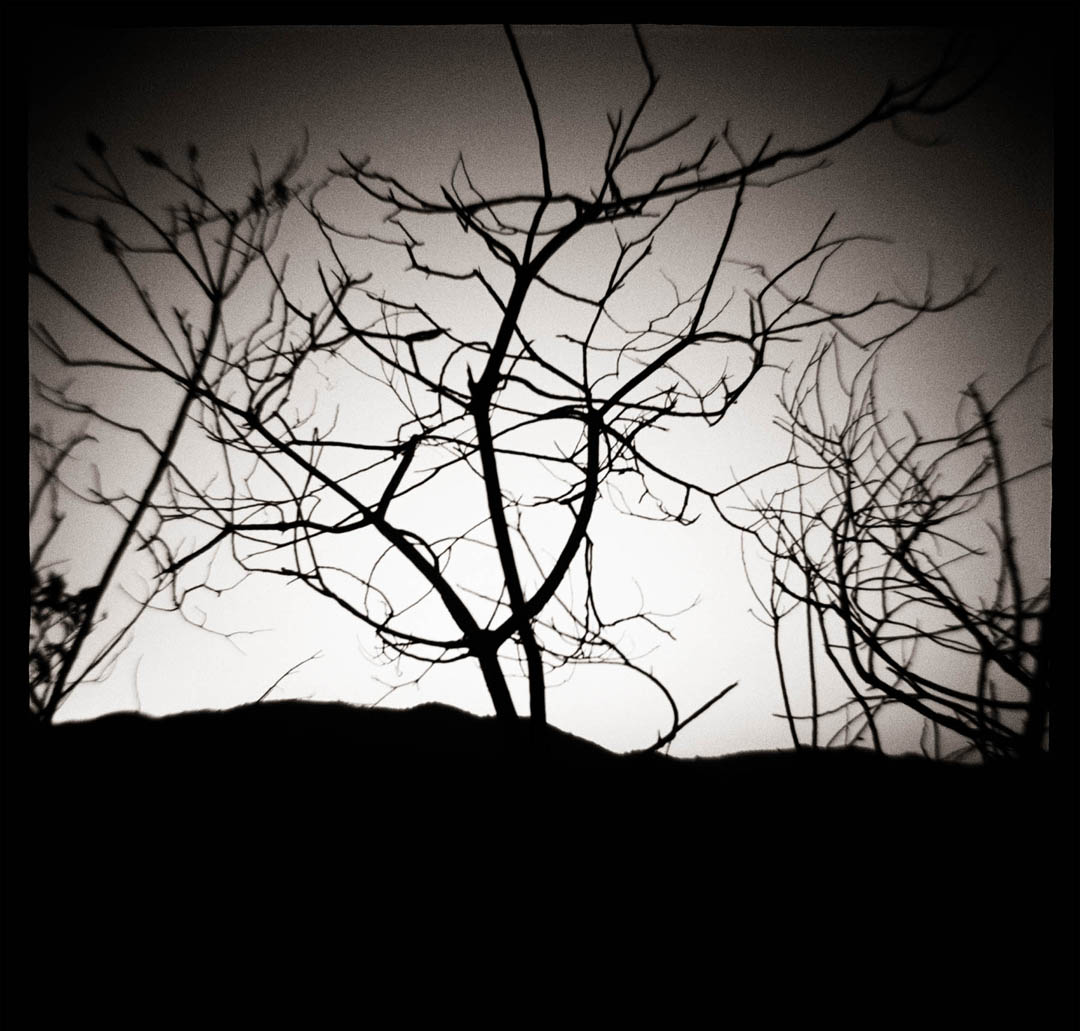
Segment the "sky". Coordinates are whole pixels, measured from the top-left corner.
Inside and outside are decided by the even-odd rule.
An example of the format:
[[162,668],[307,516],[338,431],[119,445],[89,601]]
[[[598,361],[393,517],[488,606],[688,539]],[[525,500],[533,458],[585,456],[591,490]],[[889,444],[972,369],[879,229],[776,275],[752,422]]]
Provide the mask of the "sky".
[[[300,177],[314,182],[344,154],[395,175],[424,195],[437,196],[460,152],[481,191],[537,188],[539,167],[529,108],[503,31],[489,26],[98,29],[30,42],[28,190],[31,238],[39,260],[105,320],[143,332],[132,294],[104,270],[94,233],[52,214],[54,203],[78,206],[58,188],[77,182],[74,162],[89,163],[85,131],[99,134],[122,177],[152,203],[166,199],[133,148],[157,149],[176,161],[194,141],[207,181],[240,203],[252,176],[249,151],[274,168],[308,132],[311,144]],[[830,167],[747,196],[722,282],[737,286],[748,262],[776,270],[807,247],[830,214],[836,231],[880,236],[892,242],[860,245],[822,287],[841,304],[884,290],[920,291],[930,270],[943,295],[972,273],[997,270],[980,297],[891,340],[880,362],[881,394],[897,413],[909,409],[926,429],[950,428],[959,391],[975,377],[991,396],[1015,380],[1052,313],[1052,70],[1038,58],[1040,39],[1019,37],[982,91],[932,122],[900,125],[903,135],[943,142],[920,147],[882,125],[832,153]],[[673,640],[639,627],[622,639],[667,683],[685,716],[734,680],[740,686],[678,736],[671,754],[704,755],[788,745],[768,629],[753,618],[738,536],[706,510],[692,528],[639,521],[601,505],[593,521],[601,605],[633,612],[640,592],[649,610],[668,614]],[[811,142],[858,117],[875,102],[888,78],[904,79],[932,65],[948,36],[940,30],[644,26],[641,32],[661,79],[643,133],[697,114],[697,121],[663,153],[688,158],[725,127],[747,152],[771,133],[780,145]],[[155,714],[252,702],[293,665],[316,653],[269,696],[375,702],[395,672],[372,661],[373,641],[358,623],[301,589],[274,580],[192,599],[210,629],[197,629],[171,613],[147,612],[107,681],[78,688],[61,710],[63,720],[134,707]],[[554,189],[583,190],[596,181],[606,145],[606,112],[633,106],[645,81],[629,26],[519,27],[517,36],[545,127]],[[549,716],[556,725],[619,750],[645,746],[668,729],[668,706],[643,677],[606,667],[556,676],[548,691]],[[679,468],[719,488],[777,458],[785,439],[772,428],[781,373],[767,369],[720,427],[649,444]],[[703,283],[731,199],[714,193],[672,217],[645,268],[615,305],[621,318],[639,325]],[[71,379],[70,395],[134,422],[160,440],[176,399],[143,376],[69,374],[31,347],[30,371],[53,385]],[[367,242],[349,250],[358,272],[394,296],[423,295],[464,333],[495,332],[483,299],[404,276],[401,250]],[[74,586],[92,582],[121,529],[116,517],[67,497],[68,516],[47,553]],[[149,449],[100,427],[66,472],[75,486],[99,476],[106,494],[141,484],[153,464]],[[1017,467],[1049,457],[1050,376],[1033,382],[1003,424],[1010,462]],[[487,714],[491,705],[476,668],[459,662],[392,693],[382,704],[405,706],[437,700]],[[312,395],[366,429],[397,418],[363,378],[341,368]],[[1048,479],[1019,491],[1021,554],[1037,578],[1048,564]],[[103,343],[34,285],[29,312],[75,352],[102,355]],[[584,290],[605,272],[603,244],[572,248],[550,271],[561,283]],[[526,309],[528,332],[553,347],[574,320],[567,307],[549,302]],[[325,202],[350,227],[378,228],[379,212],[356,191],[333,188]],[[425,229],[428,255],[449,262],[471,260],[470,241],[442,225]],[[146,285],[164,309],[191,304],[165,263],[146,264]],[[105,609],[117,619],[145,582],[137,556],[124,567]],[[301,288],[311,231],[291,221],[281,239]],[[87,421],[49,409],[32,396],[30,418],[58,437]],[[465,487],[409,516],[466,519]],[[195,469],[206,449],[192,426],[178,454]],[[776,354],[796,372],[817,338],[808,338]],[[688,370],[703,377],[718,373],[706,357]],[[978,53],[993,53],[994,38],[978,38]],[[911,727],[897,727],[897,741],[910,747]],[[539,532],[537,548],[555,547]],[[513,688],[524,712],[524,687]]]

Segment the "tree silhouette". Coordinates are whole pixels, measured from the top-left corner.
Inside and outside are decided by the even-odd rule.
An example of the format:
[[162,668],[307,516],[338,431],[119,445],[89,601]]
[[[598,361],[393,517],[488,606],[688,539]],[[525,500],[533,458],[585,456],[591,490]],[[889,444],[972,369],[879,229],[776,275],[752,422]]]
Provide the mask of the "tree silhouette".
[[[240,217],[235,212],[209,211],[205,195],[196,209],[172,210],[168,224],[161,224],[132,198],[115,172],[103,140],[90,130],[85,143],[98,162],[98,171],[79,164],[83,185],[67,191],[73,197],[118,209],[150,232],[145,242],[134,245],[102,215],[79,215],[64,205],[55,205],[55,214],[64,221],[93,226],[104,254],[114,263],[168,350],[164,356],[116,331],[39,266],[32,247],[29,252],[29,272],[120,351],[105,358],[73,356],[40,320],[31,324],[31,339],[68,369],[143,372],[167,378],[180,387],[179,400],[160,444],[142,426],[117,420],[98,406],[71,398],[67,386],[54,387],[34,377],[37,391],[51,406],[132,436],[148,445],[156,458],[140,493],[108,497],[97,487],[80,501],[109,508],[119,515],[122,529],[113,546],[105,551],[103,571],[92,585],[68,596],[62,577],[44,570],[48,548],[64,517],[57,495],[61,467],[77,445],[93,438],[84,432],[58,448],[35,426],[30,436],[53,456],[39,463],[39,478],[31,499],[30,524],[46,523],[31,554],[30,709],[42,722],[51,722],[59,706],[81,684],[101,676],[136,622],[166,585],[160,578],[146,593],[119,631],[85,659],[86,642],[99,622],[99,606],[122,561],[136,548],[151,548],[159,539],[160,522],[154,511],[165,474],[177,472],[173,457],[195,401],[205,388],[205,374],[219,340],[225,303],[237,289],[254,261],[255,252],[236,245]],[[206,302],[206,322],[196,326],[175,306],[171,309],[184,342],[178,345],[166,330],[147,288],[139,282],[133,263],[140,254],[166,255],[200,288]],[[215,249],[208,250],[195,228],[217,216],[226,229]],[[247,227],[266,236],[275,224],[269,212],[249,212]],[[198,149],[188,147],[190,186],[199,196],[202,180],[197,168]],[[168,170],[162,156],[140,148],[139,157],[155,170]],[[197,269],[182,248],[194,239],[198,247]],[[280,175],[290,175],[301,158],[295,154]],[[47,516],[40,505],[47,492],[53,501]]]
[[[51,545],[66,516],[60,501],[60,470],[78,446],[92,439],[88,434],[77,434],[59,446],[49,439],[38,425],[31,430],[31,445],[36,451],[38,479],[30,500],[29,521],[35,542],[29,555],[29,711],[42,722],[50,722],[64,699],[81,684],[104,681],[129,640],[127,635],[151,599],[147,598],[115,633],[88,651],[86,646],[92,632],[106,616],[100,610],[101,599],[136,532],[142,513],[128,516],[119,541],[107,559],[105,570],[96,582],[72,592],[65,578],[48,559]],[[108,506],[112,501],[99,494],[94,498],[80,498],[83,502]]]
[[[770,557],[771,577],[768,593],[757,597],[773,629],[777,667],[793,744],[800,746],[780,643],[781,622],[789,615],[803,616],[810,674],[812,745],[817,747],[820,712],[815,654],[820,648],[851,697],[833,713],[844,717],[830,741],[870,738],[878,752],[883,748],[875,721],[884,706],[901,705],[920,715],[939,743],[943,729],[961,738],[958,756],[976,750],[984,761],[1044,755],[1052,697],[1050,578],[1033,587],[1019,555],[1014,497],[1037,477],[1049,475],[1049,460],[1010,469],[999,424],[1008,406],[1047,366],[1048,331],[1035,345],[1021,378],[991,403],[976,381],[964,390],[953,433],[928,435],[908,412],[898,427],[878,396],[875,353],[846,382],[838,362],[829,376],[836,341],[825,342],[785,395],[783,425],[790,437],[790,460],[797,482],[753,503],[757,519],[745,528]],[[959,683],[950,676],[949,654],[967,659]],[[990,580],[968,570],[992,560]],[[989,528],[991,543],[983,543],[982,523]]]
[[[35,338],[68,368],[135,371],[172,385],[181,401],[164,445],[128,424],[157,454],[155,472],[129,514],[124,547],[137,541],[157,562],[152,595],[167,588],[182,613],[190,591],[226,589],[212,578],[223,560],[246,574],[283,578],[335,603],[375,633],[386,660],[413,659],[420,671],[462,660],[476,662],[499,718],[517,718],[507,677],[517,670],[528,682],[529,714],[537,728],[546,723],[545,688],[553,671],[580,664],[613,663],[637,671],[662,691],[671,709],[671,728],[650,747],[661,747],[734,685],[685,718],[671,690],[619,642],[618,629],[635,619],[661,626],[645,609],[611,615],[594,591],[593,515],[603,502],[648,519],[689,524],[701,499],[714,503],[741,485],[692,482],[656,444],[659,434],[689,425],[715,428],[754,385],[777,348],[834,331],[871,350],[928,313],[945,311],[978,292],[983,280],[973,278],[947,296],[876,293],[844,307],[830,301],[819,284],[830,261],[870,238],[834,232],[831,218],[775,272],[732,260],[731,239],[743,229],[747,192],[772,189],[823,166],[829,154],[871,127],[933,116],[964,100],[980,83],[961,47],[951,44],[933,69],[904,83],[890,82],[866,112],[826,137],[786,147],[768,137],[746,148],[728,126],[696,153],[679,154],[678,141],[694,116],[649,132],[643,127],[659,81],[642,34],[633,30],[643,87],[634,107],[608,116],[609,140],[601,167],[581,171],[592,187],[556,188],[544,120],[517,36],[505,31],[534,133],[538,188],[487,189],[460,156],[439,196],[428,196],[364,158],[349,157],[314,182],[299,179],[304,147],[270,175],[252,153],[252,180],[215,191],[202,175],[198,149],[188,144],[182,161],[143,147],[137,155],[172,197],[162,211],[123,181],[97,135],[87,137],[94,159],[60,218],[88,226],[141,307],[146,333],[127,333],[31,256],[30,275],[113,347],[116,356],[75,358],[40,324]],[[689,295],[679,290],[640,324],[626,324],[612,306],[616,296],[664,280],[652,250],[674,218],[693,205],[714,239],[711,260]],[[371,284],[370,254],[406,261],[406,272],[390,288]],[[203,444],[202,466],[177,458],[178,435],[194,418]],[[366,386],[349,405],[331,406],[330,393],[351,380]],[[303,240],[302,270],[288,260],[296,240]],[[88,418],[107,419],[97,407],[81,406]],[[374,213],[357,228],[355,211]]]

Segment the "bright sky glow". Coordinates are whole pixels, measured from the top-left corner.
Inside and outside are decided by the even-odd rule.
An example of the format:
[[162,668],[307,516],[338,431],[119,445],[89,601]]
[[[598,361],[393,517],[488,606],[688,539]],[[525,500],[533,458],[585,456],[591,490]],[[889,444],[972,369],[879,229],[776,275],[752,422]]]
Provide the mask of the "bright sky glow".
[[[248,148],[274,169],[308,129],[312,145],[300,178],[313,183],[345,153],[436,198],[461,153],[477,188],[486,193],[538,188],[539,170],[529,108],[501,29],[375,28],[140,30],[107,39],[94,66],[63,64],[30,105],[30,232],[39,261],[106,322],[144,336],[152,330],[129,289],[105,265],[94,233],[50,213],[57,201],[76,207],[55,185],[76,183],[88,127],[105,139],[122,177],[158,206],[168,198],[132,149],[151,146],[178,160],[190,140],[198,144],[207,184],[240,204],[252,175]],[[1020,44],[997,77],[968,102],[931,123],[898,126],[903,134],[945,141],[928,149],[877,126],[830,155],[830,167],[775,187],[749,191],[709,312],[742,289],[754,264],[775,272],[807,248],[833,212],[835,230],[890,239],[856,244],[819,285],[823,297],[843,305],[896,289],[919,295],[931,277],[938,297],[956,290],[971,271],[998,270],[978,299],[917,324],[888,344],[879,368],[882,394],[897,413],[909,409],[928,433],[951,428],[960,389],[976,377],[992,397],[1016,380],[1051,313],[1051,103],[1048,73],[1031,60],[1034,44]],[[64,720],[135,707],[154,714],[248,703],[308,656],[270,695],[404,706],[435,700],[490,714],[490,701],[474,662],[456,662],[388,695],[396,668],[373,663],[374,638],[360,623],[296,583],[255,577],[220,595],[194,591],[184,609],[216,633],[196,629],[172,613],[146,612],[107,681],[77,689],[60,712]],[[593,518],[599,607],[608,616],[665,612],[673,640],[643,625],[628,626],[621,644],[661,676],[687,715],[733,680],[740,686],[679,736],[671,753],[689,755],[788,746],[769,629],[754,619],[738,536],[698,500],[699,521],[690,527],[641,521],[602,504]],[[643,136],[697,113],[697,122],[662,153],[692,157],[728,123],[740,148],[753,152],[771,131],[781,145],[804,143],[836,130],[871,106],[889,78],[903,79],[931,65],[945,39],[935,32],[668,27],[642,30],[661,81]],[[545,125],[554,189],[585,191],[600,178],[608,133],[604,112],[631,108],[645,82],[628,27],[520,29],[517,34]],[[768,369],[716,430],[687,425],[647,443],[687,476],[718,489],[782,457],[786,439],[773,428],[782,373]],[[668,729],[668,706],[647,679],[613,666],[551,675],[547,709],[554,724],[618,750],[645,746]],[[619,325],[640,327],[704,283],[732,199],[722,191],[679,209],[657,238],[654,253],[610,306]],[[368,240],[341,243],[349,267],[396,300],[419,300],[463,339],[491,340],[499,314],[483,290],[407,274],[402,249]],[[385,439],[405,416],[367,368],[330,357],[297,386],[296,401],[316,405],[315,426],[352,440]],[[31,373],[161,440],[179,398],[150,376],[94,370],[73,375],[32,347]],[[98,476],[105,495],[140,489],[153,463],[145,443],[31,399],[31,419],[57,439],[84,425],[94,434],[64,473],[82,491]],[[47,552],[72,585],[92,583],[121,527],[115,514],[65,498],[67,517]],[[484,515],[476,479],[460,474],[435,498],[419,491],[394,504],[402,525],[430,527],[431,536],[462,533]],[[1028,385],[1000,427],[1016,471],[1049,457],[1050,372]],[[546,292],[523,313],[522,330],[555,363],[576,361],[576,349],[559,334],[583,335],[589,313]],[[600,231],[567,249],[546,273],[565,289],[595,294],[610,270],[614,239]],[[1032,579],[1048,571],[1049,484],[1043,476],[1017,492],[1020,552]],[[405,220],[429,265],[467,270],[486,256],[451,220]],[[74,354],[104,355],[106,346],[82,321],[32,283],[30,313]],[[318,297],[310,218],[288,214],[275,253],[290,253],[289,284],[300,295]],[[377,231],[380,208],[353,186],[338,183],[323,194],[320,208],[343,228]],[[145,591],[146,561],[133,554],[108,598],[103,636]],[[197,308],[198,298],[178,287],[169,261],[147,262],[145,284],[161,310]],[[460,547],[453,561],[476,590],[494,592],[493,552],[481,542]],[[506,459],[503,487],[518,496],[558,491],[558,478]],[[324,553],[345,570],[366,571],[382,547],[349,534]],[[528,538],[547,565],[567,527],[541,509]],[[191,426],[177,454],[183,468],[213,474],[214,451]],[[268,295],[262,279],[227,312],[227,327],[238,335]],[[386,589],[399,606],[418,593],[400,559],[390,556]],[[715,353],[699,349],[682,357],[679,371],[704,380],[720,376]],[[238,577],[224,556],[186,578],[223,588]],[[817,339],[777,347],[772,361],[798,369]],[[446,615],[425,602],[415,624],[447,630]],[[915,747],[918,727],[899,722],[892,746]],[[806,708],[795,651],[789,669],[798,706]],[[598,331],[601,343],[626,339],[610,321]],[[511,682],[519,712],[527,711],[525,682]],[[638,490],[628,480],[624,506],[636,507]],[[346,476],[355,456],[331,456]],[[643,163],[642,183],[660,170]],[[766,568],[748,551],[751,571]],[[361,482],[383,483],[383,469]]]

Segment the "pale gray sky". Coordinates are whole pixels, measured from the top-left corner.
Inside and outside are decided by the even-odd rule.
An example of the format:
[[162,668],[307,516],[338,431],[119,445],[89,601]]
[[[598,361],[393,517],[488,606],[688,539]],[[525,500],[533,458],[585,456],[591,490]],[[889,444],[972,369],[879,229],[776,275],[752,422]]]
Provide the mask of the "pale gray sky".
[[[153,191],[153,180],[131,151],[141,145],[179,157],[190,140],[199,144],[206,179],[242,199],[250,173],[249,147],[271,168],[309,130],[312,147],[303,173],[315,180],[342,150],[432,195],[462,152],[479,188],[497,191],[538,182],[536,151],[528,107],[502,30],[484,26],[133,30],[96,39],[38,41],[40,81],[32,83],[28,156],[31,234],[39,259],[107,320],[133,326],[133,300],[102,275],[95,237],[49,214],[58,182],[74,183],[73,162],[88,160],[82,137],[92,127],[137,188]],[[826,287],[837,299],[864,298],[879,289],[921,290],[930,266],[943,293],[974,269],[999,269],[982,297],[895,339],[882,363],[883,388],[895,408],[912,408],[929,426],[950,424],[958,390],[980,375],[991,394],[1014,379],[1051,312],[1052,135],[1049,71],[1035,60],[1037,40],[1021,41],[998,76],[970,101],[928,126],[904,123],[903,130],[946,140],[935,148],[916,147],[885,127],[874,128],[831,156],[831,167],[785,185],[751,193],[732,243],[730,257],[776,270],[807,247],[832,211],[839,231],[888,236],[893,245],[860,247]],[[675,641],[637,630],[630,636],[688,713],[733,679],[741,686],[679,737],[675,754],[710,754],[787,744],[768,630],[751,619],[737,537],[707,513],[691,528],[639,523],[605,508],[594,517],[601,580],[610,606],[637,607],[637,583],[650,610],[675,613],[699,598],[696,608],[669,621]],[[667,154],[692,155],[729,121],[735,140],[749,152],[771,131],[781,145],[813,141],[867,110],[890,77],[901,79],[930,66],[946,37],[939,31],[667,27],[642,29],[661,80],[645,132],[696,112],[699,120]],[[364,629],[300,588],[260,582],[204,603],[213,628],[261,632],[224,641],[163,614],[148,614],[108,682],[80,689],[63,708],[63,719],[136,706],[153,713],[237,704],[257,698],[283,671],[315,651],[323,654],[285,680],[277,694],[369,702],[383,694]],[[605,111],[631,107],[645,81],[628,27],[518,29],[547,133],[554,187],[581,190],[596,182],[606,143]],[[667,728],[667,705],[650,684],[622,670],[601,670],[554,678],[548,702],[553,723],[616,748],[641,747]],[[657,240],[654,262],[615,307],[638,325],[671,299],[670,278],[685,295],[703,283],[729,200],[714,194],[685,209]],[[679,464],[716,487],[759,466],[784,443],[770,429],[779,377],[768,373],[716,432],[671,440]],[[98,574],[119,523],[75,507],[50,553],[77,585]],[[80,378],[72,392],[160,433],[171,404],[152,384],[96,375]],[[390,705],[445,700],[483,713],[491,710],[482,681],[471,664],[458,663],[393,696]],[[120,490],[151,467],[147,449],[111,442],[103,431],[100,446],[84,448],[75,477],[97,464],[106,490]],[[1007,430],[1018,462],[1048,451],[1049,377],[1030,391]],[[1049,501],[1042,489],[1024,495],[1024,550],[1034,568],[1046,562]],[[76,350],[101,348],[74,317],[59,311],[32,288],[31,313]],[[403,281],[401,252],[366,244],[356,258],[386,290],[426,289]],[[322,396],[376,422],[390,415],[345,376]],[[491,312],[440,293],[436,300],[466,332],[490,333]],[[598,255],[583,247],[551,270],[566,282],[588,283]],[[553,304],[526,311],[528,330],[539,338],[565,331]],[[372,215],[355,190],[334,210],[358,229]],[[188,304],[162,272],[147,281],[164,306]],[[430,232],[431,252],[453,258],[462,241]],[[30,415],[60,433],[68,423],[34,402]],[[64,378],[54,365],[32,354],[30,369],[55,383]],[[138,569],[131,566],[120,581],[138,593]],[[809,352],[811,339],[782,356],[790,362]],[[448,513],[461,498],[444,498],[438,507]]]

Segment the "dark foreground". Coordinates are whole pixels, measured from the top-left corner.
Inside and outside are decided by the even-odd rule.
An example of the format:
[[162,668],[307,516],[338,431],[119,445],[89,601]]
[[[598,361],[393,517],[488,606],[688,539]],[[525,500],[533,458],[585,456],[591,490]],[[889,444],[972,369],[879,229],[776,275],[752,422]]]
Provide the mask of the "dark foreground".
[[[1075,921],[1064,858],[1069,836],[1049,770],[963,768],[855,751],[745,754],[707,761],[621,756],[553,730],[539,751],[525,724],[509,735],[495,723],[438,705],[400,712],[282,701],[218,713],[193,713],[155,720],[127,714],[46,729],[28,739],[20,770],[7,779],[6,898],[5,954],[25,994],[37,1002],[34,1026],[61,1026],[73,998],[105,1005],[115,978],[181,970],[196,984],[258,968],[262,979],[314,962],[349,962],[359,978],[392,978],[454,969],[483,983],[513,974],[550,984],[621,969],[619,993],[644,985],[631,970],[670,971],[672,992],[718,993],[736,958],[782,983],[797,970],[844,985],[890,983],[894,1006],[950,984],[960,986],[941,1014],[968,1026],[1059,1026],[1045,1018],[1075,952]],[[82,992],[52,991],[58,973]]]

